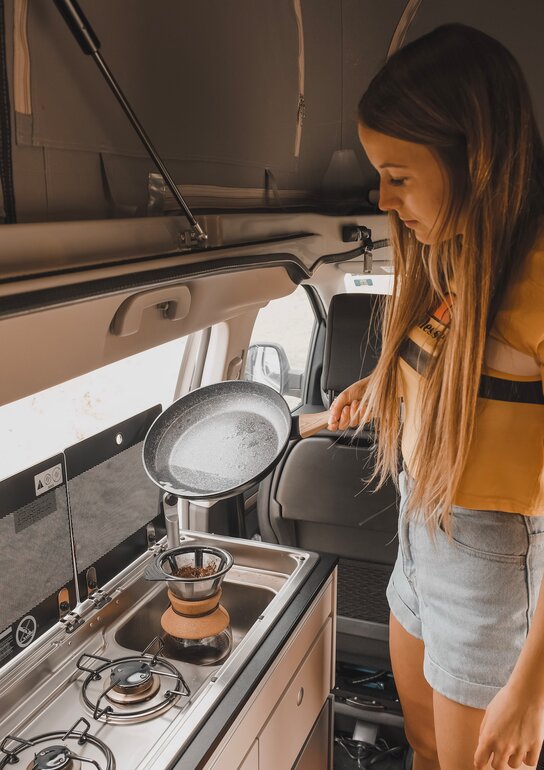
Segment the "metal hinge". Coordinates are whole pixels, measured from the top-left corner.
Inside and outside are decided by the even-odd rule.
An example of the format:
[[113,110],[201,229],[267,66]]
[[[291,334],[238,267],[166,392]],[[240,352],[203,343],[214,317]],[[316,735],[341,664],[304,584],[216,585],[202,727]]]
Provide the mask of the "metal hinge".
[[98,588],[93,594],[89,596],[89,598],[97,609],[101,608],[108,603],[112,601],[112,596]]
[[384,248],[390,245],[389,239],[382,239],[375,241],[372,240],[371,230],[363,225],[353,225],[344,225],[342,229],[342,238],[343,242],[362,242],[362,251],[364,262],[363,272],[368,273],[372,272],[373,258],[373,250]]
[[344,225],[342,229],[342,238],[343,242],[361,242],[364,262],[363,272],[368,273],[372,272],[372,251],[374,247],[374,243],[371,236],[371,230],[363,225]]
[[71,611],[61,618],[60,622],[64,624],[66,633],[71,634],[85,622],[80,616],[79,614],[73,611]]
[[177,233],[177,245],[180,250],[187,249],[192,249],[198,245],[208,245],[204,242],[203,242],[199,231],[194,229],[184,231]]

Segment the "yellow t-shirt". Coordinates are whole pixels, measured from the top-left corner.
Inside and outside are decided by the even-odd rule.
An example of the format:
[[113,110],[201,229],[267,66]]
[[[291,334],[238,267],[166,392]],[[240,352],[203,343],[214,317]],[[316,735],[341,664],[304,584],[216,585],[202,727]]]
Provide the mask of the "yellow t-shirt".
[[[463,507],[484,510],[497,510],[528,515],[544,515],[544,508],[535,509],[534,503],[538,490],[539,478],[544,466],[544,238],[541,238],[508,288],[487,340],[477,405],[475,429],[466,465],[453,503]],[[433,351],[435,341],[447,333],[452,297],[445,302],[425,322],[412,329],[401,348],[400,373],[404,402],[404,420],[402,442],[402,453],[409,473],[411,456],[418,438],[418,415],[417,402],[426,362]]]

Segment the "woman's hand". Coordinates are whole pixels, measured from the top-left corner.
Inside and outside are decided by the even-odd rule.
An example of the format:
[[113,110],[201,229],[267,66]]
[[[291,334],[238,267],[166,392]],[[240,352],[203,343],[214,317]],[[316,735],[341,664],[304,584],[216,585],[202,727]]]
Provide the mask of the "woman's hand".
[[327,428],[331,431],[344,430],[349,427],[354,428],[358,427],[360,421],[359,416],[358,409],[360,405],[360,401],[366,389],[368,382],[368,377],[356,382],[340,393],[330,406],[329,413],[329,422]]
[[544,704],[531,697],[529,689],[524,692],[507,684],[500,690],[487,707],[480,729],[479,743],[474,757],[474,767],[478,770],[483,770],[493,755],[491,766],[494,770],[508,770],[520,767],[522,763],[533,767],[537,763],[544,738]]

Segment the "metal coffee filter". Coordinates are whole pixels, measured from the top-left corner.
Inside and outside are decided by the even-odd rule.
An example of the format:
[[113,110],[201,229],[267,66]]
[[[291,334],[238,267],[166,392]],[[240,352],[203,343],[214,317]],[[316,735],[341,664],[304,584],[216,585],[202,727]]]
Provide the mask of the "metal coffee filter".
[[[229,552],[216,547],[193,545],[184,545],[168,550],[158,555],[153,564],[145,572],[146,579],[157,581],[166,581],[168,589],[178,598],[191,601],[197,601],[206,599],[214,595],[220,588],[226,574],[233,564],[233,557]],[[199,568],[214,566],[214,573],[208,576],[189,578],[180,577],[172,574],[184,567]]]

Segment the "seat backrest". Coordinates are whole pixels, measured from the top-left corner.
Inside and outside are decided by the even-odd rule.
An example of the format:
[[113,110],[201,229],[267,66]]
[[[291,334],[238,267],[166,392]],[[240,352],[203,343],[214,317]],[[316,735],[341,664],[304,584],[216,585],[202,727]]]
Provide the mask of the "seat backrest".
[[325,406],[329,406],[335,396],[354,382],[370,374],[375,367],[381,351],[381,339],[375,332],[372,320],[376,311],[377,296],[369,294],[346,294],[333,295],[328,312],[326,341],[324,355],[322,378],[322,389],[326,397]]
[[[377,491],[374,484],[366,485],[364,479],[370,475],[373,437],[370,429],[360,434],[357,441],[353,442],[353,431],[340,435],[325,431],[313,437],[293,442],[278,467],[259,487],[258,512],[261,534],[265,540],[339,555],[339,613],[383,623],[387,622],[388,611],[385,602],[385,589],[397,552],[397,492],[391,481]],[[370,323],[377,297],[365,294],[341,294],[333,297],[328,312],[326,345],[321,383],[325,407],[341,391],[373,370],[380,351],[380,341],[372,331]],[[369,607],[365,582],[371,583],[377,597],[377,607]]]

